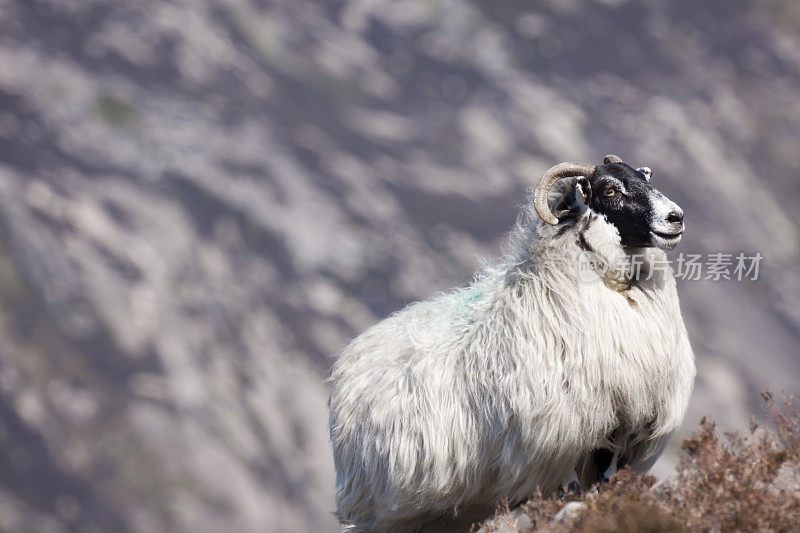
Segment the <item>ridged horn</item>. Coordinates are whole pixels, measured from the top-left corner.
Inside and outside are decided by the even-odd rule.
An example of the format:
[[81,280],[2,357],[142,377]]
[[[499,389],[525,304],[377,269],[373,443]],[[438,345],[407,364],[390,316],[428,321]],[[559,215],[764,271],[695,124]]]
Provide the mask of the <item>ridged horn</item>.
[[565,162],[554,166],[549,169],[543,174],[534,191],[534,207],[541,218],[547,223],[554,226],[560,221],[551,212],[548,205],[548,194],[550,190],[556,182],[567,177],[584,176],[589,177],[595,171],[595,166],[588,164],[572,162]]
[[618,156],[613,154],[609,154],[604,157],[603,163],[606,164],[621,163],[624,161]]

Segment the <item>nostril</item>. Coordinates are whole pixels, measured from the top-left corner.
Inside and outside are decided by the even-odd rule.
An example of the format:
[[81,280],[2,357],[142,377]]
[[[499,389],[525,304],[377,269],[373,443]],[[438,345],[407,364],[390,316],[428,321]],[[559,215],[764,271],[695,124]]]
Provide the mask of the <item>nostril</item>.
[[683,213],[675,211],[673,211],[668,214],[666,218],[667,221],[673,223],[679,223],[683,222]]

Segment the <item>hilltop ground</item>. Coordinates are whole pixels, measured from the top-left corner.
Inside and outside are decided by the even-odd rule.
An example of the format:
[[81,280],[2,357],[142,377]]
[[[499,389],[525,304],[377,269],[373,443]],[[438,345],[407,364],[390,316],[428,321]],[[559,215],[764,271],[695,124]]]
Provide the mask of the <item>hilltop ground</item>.
[[569,495],[562,498],[536,497],[513,511],[501,505],[495,517],[479,529],[480,533],[526,531],[634,532],[640,531],[800,531],[800,403],[793,399],[776,402],[770,392],[764,392],[763,396],[767,406],[767,413],[774,426],[768,427],[752,422],[744,435],[732,433],[720,434],[714,423],[705,419],[691,438],[684,440],[676,476],[658,484],[653,476],[636,474],[629,470],[620,471],[608,484],[593,488],[581,495]]

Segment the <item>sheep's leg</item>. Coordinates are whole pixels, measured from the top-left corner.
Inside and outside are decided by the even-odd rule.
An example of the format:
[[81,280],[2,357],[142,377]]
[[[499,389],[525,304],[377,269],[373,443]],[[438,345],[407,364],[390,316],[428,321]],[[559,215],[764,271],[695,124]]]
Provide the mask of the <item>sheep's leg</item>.
[[563,481],[559,487],[559,497],[562,497],[570,493],[580,494],[582,491],[579,479],[576,470],[573,470],[569,478]]
[[618,453],[610,450],[598,450],[596,454],[598,470],[598,481],[601,483],[607,483],[617,471],[618,463]]

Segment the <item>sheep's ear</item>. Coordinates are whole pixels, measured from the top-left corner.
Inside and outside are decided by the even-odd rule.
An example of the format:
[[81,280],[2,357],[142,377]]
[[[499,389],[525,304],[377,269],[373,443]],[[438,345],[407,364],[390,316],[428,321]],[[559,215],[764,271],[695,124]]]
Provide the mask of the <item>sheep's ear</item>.
[[592,197],[591,186],[589,180],[585,176],[565,178],[557,181],[548,193],[548,204],[550,209],[554,216],[561,220],[571,217],[579,216],[585,212]]
[[592,196],[592,192],[591,185],[588,178],[582,176],[576,180],[575,189],[575,199],[578,204],[588,205],[591,200]]
[[567,189],[560,190],[560,198],[551,210],[556,217],[563,220],[569,217],[581,216],[587,209],[592,196],[591,186],[589,180],[585,177],[562,179],[554,188],[561,186]]
[[648,167],[644,166],[636,169],[636,170],[644,175],[647,181],[650,181],[652,174],[652,170]]
[[577,192],[577,177],[569,177],[557,181],[548,193],[548,205],[555,218],[564,219],[574,214],[575,208],[583,206],[582,197]]

